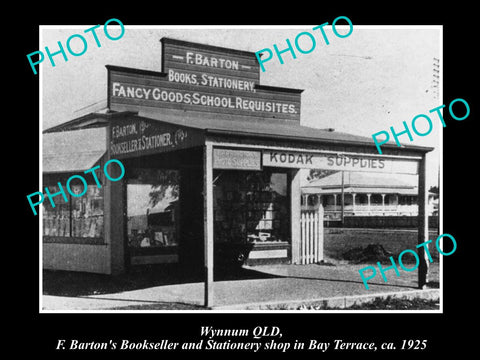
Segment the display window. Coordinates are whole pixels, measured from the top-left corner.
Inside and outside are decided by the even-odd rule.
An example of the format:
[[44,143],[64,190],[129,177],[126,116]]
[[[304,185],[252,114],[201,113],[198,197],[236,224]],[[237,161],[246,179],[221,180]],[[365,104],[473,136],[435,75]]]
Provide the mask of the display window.
[[[55,196],[54,201],[55,207],[48,201],[43,201],[43,235],[53,237],[90,238],[103,238],[104,224],[104,204],[103,189],[89,183],[86,192],[83,185],[73,185],[70,187],[72,194],[79,194],[85,191],[83,195],[78,197],[72,196],[69,192],[65,192],[68,200],[67,203],[61,195]],[[47,186],[52,194],[61,191],[58,185]]]
[[214,195],[214,210],[215,242],[219,243],[224,242],[244,243],[251,242],[270,242],[289,241],[289,211],[287,191],[287,174],[266,170],[262,172],[252,171],[223,171],[219,170],[215,172]]
[[134,169],[129,176],[127,183],[127,226],[128,246],[131,248],[148,248],[173,247],[178,245],[178,233],[177,228],[178,222],[179,190],[179,171],[166,169]]

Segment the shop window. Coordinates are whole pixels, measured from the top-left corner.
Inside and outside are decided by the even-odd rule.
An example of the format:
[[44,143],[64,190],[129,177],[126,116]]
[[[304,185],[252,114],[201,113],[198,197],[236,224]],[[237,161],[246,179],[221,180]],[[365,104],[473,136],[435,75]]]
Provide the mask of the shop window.
[[[43,202],[43,235],[52,237],[91,238],[103,238],[104,221],[103,214],[104,203],[103,202],[103,188],[99,188],[95,185],[89,184],[86,191],[82,196],[78,197],[73,196],[66,192],[68,202],[66,202],[60,194],[54,198],[55,207],[47,200]],[[71,185],[72,194],[81,194],[84,190],[83,185]],[[58,185],[47,186],[52,194],[60,191]]]
[[[54,198],[55,207],[52,206],[49,200],[43,201],[43,235],[47,236],[70,237],[70,202],[65,202],[62,196],[58,196]],[[58,184],[53,186],[48,186],[51,193],[56,193],[60,190]],[[70,196],[67,192],[67,196],[70,197]]]
[[133,248],[149,248],[170,247],[178,245],[177,230],[177,225],[179,197],[179,172],[175,170],[159,169],[138,169],[133,170],[127,181],[127,223],[128,245]]
[[235,171],[220,171],[215,173],[214,196],[214,209],[215,243],[228,242],[243,243],[250,242],[268,242],[289,241],[289,212],[287,192],[287,174],[267,171],[259,172]]
[[[80,197],[71,197],[71,204],[72,214],[71,219],[72,237],[103,237],[103,188],[99,188],[96,186],[89,185],[86,194]],[[79,193],[83,190],[83,186],[73,186],[72,189],[74,193]]]

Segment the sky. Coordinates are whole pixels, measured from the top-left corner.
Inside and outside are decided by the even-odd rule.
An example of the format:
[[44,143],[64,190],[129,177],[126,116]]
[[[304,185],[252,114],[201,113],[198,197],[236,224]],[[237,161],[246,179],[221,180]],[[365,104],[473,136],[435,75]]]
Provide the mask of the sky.
[[[286,53],[283,65],[276,61],[265,62],[266,71],[260,74],[260,83],[264,85],[303,89],[301,97],[301,124],[321,128],[332,128],[337,131],[370,137],[373,133],[393,127],[399,131],[403,130],[403,121],[410,125],[413,117],[419,114],[429,114],[429,110],[443,103],[441,96],[442,44],[442,26],[354,26],[352,34],[344,39],[333,35],[331,27],[324,27],[330,45],[325,44],[319,32],[311,29],[318,24],[299,26],[211,27],[205,26],[187,27],[125,26],[125,33],[118,41],[106,39],[101,26],[97,31],[101,47],[97,47],[93,39],[86,36],[88,47],[83,55],[76,57],[70,56],[66,63],[59,54],[56,67],[52,67],[47,60],[40,66],[41,128],[45,129],[76,117],[79,109],[107,99],[107,64],[157,71],[161,71],[161,37],[167,37],[254,52],[266,48],[272,48],[275,43],[281,50],[287,38],[293,42],[297,34],[303,31],[309,32],[316,37],[316,48],[309,54],[298,54],[296,60]],[[427,182],[429,186],[438,184],[438,170],[441,141],[441,123],[435,116],[431,116],[434,130],[428,135],[423,137],[415,136],[413,143],[404,135],[405,144],[427,146],[436,148],[427,156]],[[40,33],[40,50],[47,46],[54,51],[58,48],[57,41],[66,42],[70,35],[82,33],[93,25],[56,27],[42,25]],[[440,59],[440,93],[436,96],[434,87],[435,59]],[[348,27],[337,26],[338,33],[348,33]],[[112,36],[119,35],[119,30],[109,25]],[[419,125],[419,131],[426,129],[423,125]]]

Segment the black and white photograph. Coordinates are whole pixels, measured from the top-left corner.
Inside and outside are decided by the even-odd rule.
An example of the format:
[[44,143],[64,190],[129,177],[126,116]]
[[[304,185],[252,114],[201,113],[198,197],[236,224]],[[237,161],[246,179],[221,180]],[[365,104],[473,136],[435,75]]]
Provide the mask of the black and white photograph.
[[[475,286],[476,119],[474,29],[468,21],[473,9],[452,3],[449,8],[427,10],[391,4],[379,8],[366,3],[360,12],[346,4],[335,4],[335,11],[298,4],[302,12],[277,4],[285,16],[263,15],[260,4],[231,3],[228,11],[216,13],[214,3],[176,10],[166,5],[129,4],[128,12],[116,6],[48,15],[43,9],[26,17],[18,50],[12,50],[23,77],[10,82],[8,95],[23,96],[16,107],[16,129],[8,134],[15,142],[8,157],[22,165],[20,171],[4,168],[24,181],[13,188],[19,210],[10,212],[8,228],[15,229],[8,256],[15,266],[7,268],[15,285],[4,292],[15,302],[13,329],[7,341],[12,349],[26,347],[51,358],[125,356],[165,358],[184,354],[231,355],[338,357],[400,355],[426,357],[463,353],[475,346],[466,325],[474,319]],[[20,145],[27,151],[18,157]]]
[[[51,195],[31,197],[32,206],[42,219],[41,311],[196,311],[215,310],[258,311],[411,310],[441,311],[441,254],[434,243],[423,244],[433,238],[451,245],[456,239],[440,236],[442,92],[442,26],[354,26],[348,17],[338,17],[331,26],[250,26],[233,27],[207,26],[127,26],[115,19],[106,26],[95,29],[101,48],[89,41],[83,27],[41,27],[41,40],[47,45],[64,38],[71,54],[85,53],[64,63],[60,53],[52,57],[56,67],[41,62],[42,146],[42,178]],[[455,108],[460,117],[462,101]]]

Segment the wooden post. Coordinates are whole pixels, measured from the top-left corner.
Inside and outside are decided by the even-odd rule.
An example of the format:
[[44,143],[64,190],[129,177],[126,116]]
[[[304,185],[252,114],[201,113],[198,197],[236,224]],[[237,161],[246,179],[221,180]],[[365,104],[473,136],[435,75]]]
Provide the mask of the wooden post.
[[[125,272],[126,268],[125,250],[126,244],[124,232],[124,201],[126,197],[123,193],[125,190],[124,182],[125,178],[115,182],[109,181],[103,172],[102,174],[104,201],[104,238],[109,250],[109,273],[112,275],[117,275]],[[104,165],[111,157],[109,146],[111,139],[111,124],[106,129],[107,155],[100,164],[102,171]],[[109,173],[112,177],[116,178],[120,176],[122,170],[117,166],[110,166]]]
[[300,257],[301,231],[301,205],[300,199],[301,195],[300,180],[300,171],[297,169],[293,169],[290,173],[290,208],[291,244],[291,253],[292,263],[296,264],[299,263]]
[[[428,212],[427,210],[428,194],[426,187],[426,155],[425,153],[419,163],[418,178],[418,245],[422,244],[427,241],[429,236],[428,229]],[[422,245],[417,251],[419,259],[418,276],[418,286],[421,290],[425,288],[428,280],[428,273],[429,261],[424,247]]]
[[345,204],[344,197],[344,171],[342,171],[341,174],[341,222],[342,228],[344,225],[344,202]]
[[319,219],[318,226],[319,231],[318,240],[318,245],[317,243],[319,256],[318,261],[323,261],[324,259],[324,209],[321,203],[319,208],[318,215]]
[[207,142],[204,147],[204,209],[204,265],[205,269],[204,288],[204,307],[213,306],[213,259],[214,253],[213,248],[214,244],[213,223],[213,162],[212,155],[213,157],[212,143]]
[[308,235],[307,242],[308,240],[307,249],[307,264],[311,264],[312,263],[311,259],[313,251],[312,245],[313,235],[313,213],[310,212],[308,215]]
[[318,252],[319,252],[319,247],[318,245],[320,241],[320,233],[319,235],[320,230],[319,223],[320,225],[320,220],[318,217],[318,211],[315,211],[314,215],[313,216],[313,225],[315,236],[314,240],[313,241],[314,255],[313,262],[316,263],[320,260]]
[[[305,232],[306,224],[306,212],[302,212],[304,213],[301,213],[301,234],[299,248],[299,253],[300,261],[295,261],[297,260],[292,259],[292,263],[299,263],[304,264],[305,262],[305,255],[306,257],[305,250],[305,244],[304,244],[306,237],[306,230]],[[292,247],[292,258],[293,256],[293,245]]]

